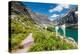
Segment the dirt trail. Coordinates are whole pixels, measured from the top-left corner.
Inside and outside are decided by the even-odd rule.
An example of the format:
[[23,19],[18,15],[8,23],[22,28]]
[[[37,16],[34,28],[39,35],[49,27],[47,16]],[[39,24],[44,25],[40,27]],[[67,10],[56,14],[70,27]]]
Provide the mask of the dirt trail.
[[30,33],[21,43],[21,45],[24,47],[22,49],[18,49],[15,53],[25,53],[29,50],[31,46],[34,42],[34,40],[32,36],[32,33]]

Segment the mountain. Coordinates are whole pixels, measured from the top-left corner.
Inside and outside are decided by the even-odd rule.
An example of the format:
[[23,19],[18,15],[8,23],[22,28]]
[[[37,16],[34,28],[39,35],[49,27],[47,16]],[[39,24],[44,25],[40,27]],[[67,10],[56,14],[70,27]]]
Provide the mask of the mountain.
[[19,45],[22,40],[26,38],[29,33],[34,30],[35,27],[37,29],[35,25],[35,23],[32,19],[28,11],[22,3],[20,2],[11,1],[10,3],[9,1],[9,6],[10,4],[9,9],[9,43],[10,43],[9,47],[10,45],[9,50],[11,52],[15,49],[19,48]]
[[51,23],[50,20],[49,20],[47,15],[41,13],[35,12],[33,12],[30,8],[26,7],[26,9],[27,9],[29,14],[30,14],[31,17],[29,18],[32,18],[36,24],[38,24],[40,26],[45,26],[43,24],[47,25],[46,26],[50,24]]
[[[11,2],[10,3],[11,7],[10,5],[11,12],[14,12],[14,11],[19,14],[25,15],[26,16],[27,14],[27,17],[30,17],[30,15],[27,9],[26,9],[24,4],[19,1],[15,2],[15,1]],[[12,13],[12,14],[13,14],[14,13]]]
[[61,16],[57,19],[53,21],[54,23],[55,21],[56,25],[60,25],[67,24],[65,25],[77,24],[78,22],[78,16],[75,12],[77,11],[73,9],[70,9],[67,13],[62,16]]
[[46,26],[50,24],[50,22],[47,15],[42,14],[38,13],[32,13],[30,12],[31,17],[38,25],[43,26],[44,26],[45,23]]
[[32,35],[33,33],[32,37],[34,38],[34,43],[31,47],[30,45],[31,48],[27,51],[29,52],[30,50],[30,52],[35,51],[40,51],[47,50],[45,51],[49,50],[47,51],[54,50],[61,50],[64,49],[62,50],[69,49],[76,49],[77,47],[76,43],[72,43],[75,41],[71,41],[66,38],[67,37],[60,36],[56,36],[56,32],[54,31],[53,33],[52,29],[54,28],[46,29],[43,28],[43,27],[49,24],[50,24],[50,23],[46,15],[45,15],[38,13],[35,12],[34,14],[31,10],[31,8],[30,10],[27,6],[26,8],[25,6],[22,2],[16,1],[13,1],[9,2],[10,7],[9,5],[9,41],[10,45],[9,46],[9,50],[10,52],[14,52],[17,51],[17,50],[22,48],[23,50],[23,46],[19,44],[31,33]]

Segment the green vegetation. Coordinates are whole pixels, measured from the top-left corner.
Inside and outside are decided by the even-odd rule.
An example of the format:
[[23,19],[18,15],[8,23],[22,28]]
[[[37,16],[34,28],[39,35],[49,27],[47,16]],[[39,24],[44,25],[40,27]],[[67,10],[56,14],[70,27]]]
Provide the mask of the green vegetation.
[[[26,18],[26,16],[20,14],[15,13],[15,17],[14,18],[10,18],[11,19],[11,38],[9,39],[11,41],[11,48],[12,50],[15,49],[19,47],[19,45],[24,38],[27,37],[27,35],[29,35],[30,32],[30,33],[33,27],[32,26],[35,26],[33,25],[33,21],[30,18]],[[12,16],[13,17],[13,16]],[[32,28],[31,28],[32,27]]]
[[35,51],[43,51],[58,50],[73,49],[78,48],[72,45],[73,44],[68,43],[63,39],[61,39],[58,35],[56,38],[56,32],[55,34],[54,28],[50,27],[49,27],[46,29],[44,29],[37,26],[40,26],[36,24],[32,19],[20,14],[15,13],[15,17],[16,16],[13,20],[11,17],[11,38],[9,39],[11,42],[11,49],[14,50],[18,49],[22,40],[26,39],[24,38],[26,37],[30,34],[28,33],[33,33],[34,43],[32,47],[31,45],[31,48],[29,50],[30,52]]
[[[42,34],[39,38],[37,35],[37,39],[35,43],[31,48],[30,51],[45,51],[58,50],[62,50],[71,49],[75,49],[76,47],[69,43],[68,43],[65,41],[61,39],[59,38],[61,37],[58,37],[54,36],[54,34],[51,36],[46,38],[45,36],[47,35],[44,35],[44,38]],[[54,31],[54,33],[55,33],[55,32]],[[41,38],[41,36],[42,36],[42,37]]]

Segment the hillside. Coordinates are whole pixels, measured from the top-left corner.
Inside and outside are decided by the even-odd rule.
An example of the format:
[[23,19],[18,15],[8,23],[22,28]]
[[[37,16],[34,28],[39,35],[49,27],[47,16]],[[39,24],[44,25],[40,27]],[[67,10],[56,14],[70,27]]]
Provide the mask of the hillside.
[[[14,52],[18,49],[20,49],[24,47],[21,45],[20,44],[22,41],[23,40],[31,33],[34,34],[32,36],[34,39],[34,43],[31,47],[30,45],[30,49],[28,50],[29,52],[36,51],[44,51],[57,50],[61,50],[72,49],[76,49],[77,47],[75,43],[72,43],[74,42],[67,39],[66,38],[61,36],[60,38],[60,36],[56,36],[56,35],[55,31],[51,31],[55,29],[51,27],[45,28],[40,26],[40,24],[43,24],[43,23],[46,24],[48,23],[49,25],[49,21],[46,19],[47,20],[45,23],[45,19],[41,18],[44,17],[44,18],[48,16],[41,15],[43,17],[38,16],[41,14],[36,13],[34,14],[31,12],[29,12],[29,9],[25,8],[25,4],[24,6],[21,2],[12,2],[8,3],[11,4],[11,10],[10,8],[11,13],[10,11],[11,14],[9,16],[11,17],[9,18],[11,22],[8,23],[12,26],[9,27],[11,27],[9,32],[11,32],[11,36],[10,37],[12,38],[9,38],[9,41],[11,45],[11,47],[10,51],[13,52],[14,50]],[[43,20],[42,23],[40,23],[39,19],[40,21],[40,19]],[[38,17],[38,19],[36,18],[35,17]],[[34,20],[38,20],[39,21],[36,21]],[[34,15],[34,18],[33,16]],[[27,50],[26,51],[27,53]]]

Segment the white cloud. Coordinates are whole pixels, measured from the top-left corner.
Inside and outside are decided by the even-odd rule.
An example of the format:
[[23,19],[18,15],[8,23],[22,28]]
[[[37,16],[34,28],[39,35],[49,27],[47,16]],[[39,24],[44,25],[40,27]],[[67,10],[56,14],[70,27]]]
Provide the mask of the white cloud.
[[55,11],[60,12],[65,8],[69,8],[69,5],[64,4],[60,4],[54,8],[49,10],[49,12],[54,12]]
[[54,18],[52,17],[58,17],[60,15],[54,14],[50,17]]
[[[69,7],[69,5],[61,4],[58,5],[54,8],[50,9],[49,12],[52,12],[50,13],[57,11],[57,12],[61,12],[64,8],[68,9]],[[52,14],[52,16],[50,16],[49,20],[51,21],[55,20],[58,16],[61,16],[57,14]],[[63,15],[62,13],[61,15]]]
[[55,19],[56,19],[56,17],[60,16],[56,14],[52,14],[54,15],[50,16],[49,20],[52,21]]
[[51,18],[48,20],[52,21],[55,20]]
[[69,8],[69,5],[67,4],[60,4],[65,8]]
[[60,5],[57,6],[57,7],[52,10],[54,11],[58,11],[59,12],[63,10],[63,7]]

